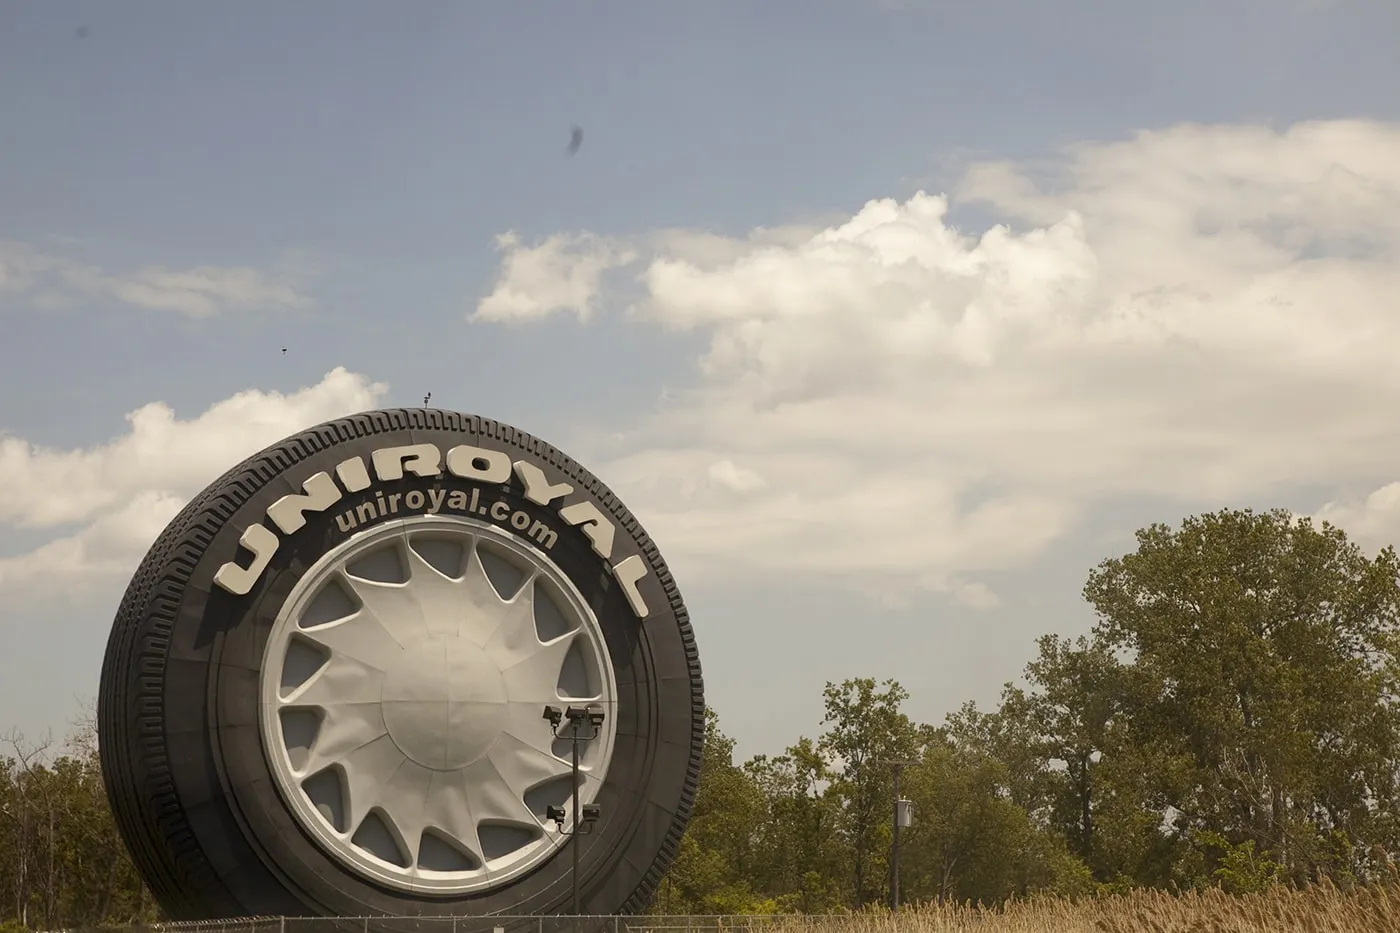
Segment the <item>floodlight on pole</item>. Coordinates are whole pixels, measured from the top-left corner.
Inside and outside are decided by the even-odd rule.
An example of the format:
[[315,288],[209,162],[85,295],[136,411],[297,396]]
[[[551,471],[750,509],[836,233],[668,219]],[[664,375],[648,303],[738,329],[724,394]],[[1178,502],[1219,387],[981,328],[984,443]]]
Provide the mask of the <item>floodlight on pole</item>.
[[[579,881],[579,843],[576,836],[590,834],[593,824],[601,817],[598,804],[579,805],[579,743],[595,740],[600,735],[605,716],[601,706],[591,705],[587,707],[570,706],[561,711],[558,707],[545,706],[542,718],[549,722],[555,739],[561,737],[559,729],[565,719],[570,727],[567,736],[572,744],[572,811],[575,820],[569,831],[563,828],[568,816],[563,806],[546,806],[546,818],[556,823],[560,834],[570,837],[571,859],[571,877],[573,912],[576,917],[581,913]],[[586,724],[590,730],[585,734],[581,729]]]

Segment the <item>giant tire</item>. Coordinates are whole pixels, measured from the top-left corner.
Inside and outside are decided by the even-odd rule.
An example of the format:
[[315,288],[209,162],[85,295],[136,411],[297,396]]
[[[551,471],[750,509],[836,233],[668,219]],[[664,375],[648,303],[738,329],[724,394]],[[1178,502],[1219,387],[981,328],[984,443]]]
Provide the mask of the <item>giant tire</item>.
[[[570,852],[561,842],[505,882],[469,890],[426,890],[389,872],[390,884],[346,860],[366,853],[315,828],[277,768],[295,754],[269,738],[267,690],[284,688],[263,683],[267,660],[297,639],[306,618],[291,611],[302,583],[321,565],[359,538],[398,524],[393,515],[345,533],[335,520],[381,493],[393,502],[428,501],[436,488],[503,502],[499,514],[526,514],[532,538],[506,520],[489,532],[543,555],[541,522],[558,533],[546,557],[591,611],[598,634],[591,685],[611,664],[613,729],[605,779],[591,791],[602,815],[579,849],[582,908],[585,914],[633,913],[645,907],[674,856],[689,817],[699,772],[704,725],[701,671],[689,620],[677,588],[657,549],[625,506],[588,471],[552,447],[508,425],[470,415],[427,408],[370,411],[309,428],[249,458],[207,487],[166,527],[138,568],[116,614],[102,669],[98,719],[101,760],[108,794],[121,834],[148,886],[170,920],[191,920],[257,916],[437,916],[538,915],[570,911]],[[369,466],[374,449],[420,444],[447,451],[461,444],[508,455],[514,470],[504,482],[472,482],[442,467],[436,477],[411,473],[352,492],[336,466],[358,457]],[[239,540],[252,525],[277,528],[266,510],[320,473],[339,476],[337,505],[304,514],[304,526],[277,534],[279,544],[263,572],[242,596],[215,582],[216,572],[231,562],[247,569],[254,551]],[[616,527],[612,555],[606,561],[588,535],[589,523],[561,521],[561,505],[589,502]],[[536,466],[551,484],[568,483],[574,490],[544,506],[527,499],[519,463]],[[648,609],[643,620],[610,566],[634,555],[647,572],[633,587]],[[399,566],[412,567],[420,546],[406,521]],[[484,541],[491,535],[477,527],[499,517],[471,515],[466,531]],[[349,764],[338,772],[346,807],[353,811]],[[525,702],[509,692],[512,717]],[[495,683],[489,674],[472,674],[471,683]],[[469,470],[492,466],[489,458],[473,461]],[[381,706],[380,722],[401,707]],[[461,873],[476,863],[461,853]],[[362,599],[357,612],[377,619]]]

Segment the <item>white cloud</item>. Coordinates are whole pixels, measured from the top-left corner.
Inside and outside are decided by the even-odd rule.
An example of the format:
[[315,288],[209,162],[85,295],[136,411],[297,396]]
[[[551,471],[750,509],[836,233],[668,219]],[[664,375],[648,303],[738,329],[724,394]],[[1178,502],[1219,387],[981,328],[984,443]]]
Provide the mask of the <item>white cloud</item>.
[[972,608],[981,609],[988,609],[993,608],[1001,604],[1001,599],[985,584],[980,582],[960,583],[952,594],[956,602]]
[[76,533],[52,540],[26,553],[0,559],[0,592],[11,598],[17,594],[50,593],[69,593],[92,583],[129,577],[149,546],[189,498],[144,489],[116,509],[99,513]]
[[[1360,120],[1302,124],[1281,132],[1259,127],[1183,125],[1117,142],[1080,144],[1046,165],[982,164],[969,171],[954,196],[988,205],[1010,221],[973,237],[948,225],[948,199],[928,194],[870,202],[842,223],[796,236],[731,240],[672,232],[646,240],[641,317],[668,328],[699,329],[710,337],[697,383],[613,447],[598,467],[686,573],[815,573],[864,589],[936,590],[977,605],[994,600],[975,575],[1031,559],[1067,533],[1087,506],[1121,496],[1166,496],[1192,509],[1294,495],[1304,488],[1376,487],[1400,476],[1400,364],[1400,127]],[[740,468],[764,484],[736,482]]]
[[726,459],[711,464],[708,470],[708,475],[711,480],[722,487],[738,493],[753,491],[766,485],[766,481],[755,472],[738,466]]
[[592,315],[604,272],[633,262],[637,254],[613,240],[588,234],[550,236],[534,247],[525,247],[513,232],[498,236],[498,246],[505,253],[501,274],[491,293],[479,302],[471,319],[487,321],[528,321],[561,312],[573,312],[585,321]]
[[[1377,488],[1363,499],[1341,499],[1329,502],[1314,513],[1313,517],[1316,522],[1326,521],[1345,530],[1351,538],[1363,546],[1374,549],[1388,545],[1400,545],[1400,480]],[[1400,465],[1391,472],[1400,476]]]
[[309,308],[314,302],[298,291],[293,277],[245,267],[200,266],[180,271],[153,266],[127,272],[111,273],[95,265],[12,241],[0,241],[0,294],[19,295],[41,308],[63,307],[84,299],[113,299],[123,303],[152,310],[172,311],[199,318],[233,310]]
[[302,308],[311,306],[310,300],[300,295],[288,284],[270,280],[261,272],[248,268],[223,268],[203,266],[183,271],[171,271],[157,267],[143,270],[129,277],[108,280],[111,292],[127,303],[152,309],[178,311],[194,316],[209,316],[222,309],[239,309],[263,307]]
[[[530,248],[506,235],[501,278],[474,318],[524,322],[566,312],[586,318],[610,304],[603,273],[636,262],[644,296],[626,320],[700,332],[709,339],[694,382],[644,423],[601,430],[590,462],[638,514],[685,577],[810,573],[895,605],[921,590],[984,608],[998,600],[978,576],[1031,560],[1065,537],[1088,507],[1121,497],[1164,496],[1190,509],[1284,499],[1306,490],[1336,490],[1319,514],[1377,541],[1400,533],[1400,365],[1400,127],[1343,120],[1274,130],[1183,125],[1117,142],[1078,145],[1049,165],[976,165],[953,192],[960,201],[988,204],[1010,222],[972,236],[949,225],[947,198],[927,194],[875,201],[828,227],[774,227],[732,239],[695,231],[660,231],[629,243],[590,234],[557,234]],[[68,580],[120,577],[182,501],[247,453],[316,421],[373,405],[383,388],[339,369],[317,385],[287,396],[248,391],[183,422],[160,402],[131,413],[128,433],[96,449],[56,451],[0,436],[0,524],[59,532],[59,540],[0,562],[0,591],[18,592],[60,570]],[[177,303],[256,301],[263,280],[194,270],[129,274],[130,300],[144,300],[138,282]],[[83,281],[75,267],[44,253],[0,252],[0,288],[40,293],[47,283]],[[1378,490],[1364,501],[1347,497],[1353,489]]]
[[386,387],[338,367],[314,385],[289,394],[249,390],[217,403],[193,419],[179,420],[162,401],[146,405],[128,415],[129,431],[97,448],[55,451],[12,436],[0,436],[0,520],[0,526],[56,529],[60,536],[26,553],[0,558],[0,590],[7,598],[44,591],[68,593],[130,574],[151,542],[189,498],[226,470],[267,445],[322,421],[375,407]]

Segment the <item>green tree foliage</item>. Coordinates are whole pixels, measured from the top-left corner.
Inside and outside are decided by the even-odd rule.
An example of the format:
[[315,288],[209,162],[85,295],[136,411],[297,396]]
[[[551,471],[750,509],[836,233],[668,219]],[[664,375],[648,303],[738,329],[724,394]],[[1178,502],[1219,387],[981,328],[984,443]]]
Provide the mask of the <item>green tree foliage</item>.
[[920,766],[906,770],[903,792],[912,802],[918,819],[902,840],[901,889],[905,899],[992,903],[1054,885],[1056,869],[1022,857],[1030,853],[1047,854],[1049,847],[1037,835],[1027,812],[999,791],[1005,784],[1004,766],[992,758],[944,744],[930,745],[924,752]]
[[838,829],[843,841],[850,903],[861,907],[881,899],[889,869],[885,853],[890,842],[892,821],[892,772],[889,762],[915,758],[925,736],[901,709],[908,693],[893,680],[878,684],[869,678],[848,680],[839,685],[827,684],[824,693],[827,731],[821,736],[820,749],[840,766],[831,772],[830,791],[840,802]]
[[702,773],[704,777],[697,794],[690,825],[654,907],[662,913],[711,914],[775,913],[777,905],[756,893],[750,880],[761,864],[761,837],[757,831],[764,821],[767,803],[762,790],[751,774],[733,762],[734,742],[720,730],[717,714],[707,709]]
[[121,842],[106,799],[96,751],[95,733],[90,720],[83,723],[62,754],[51,755],[48,742],[32,744],[13,731],[4,737],[4,753],[0,753],[0,920],[38,929],[56,929],[155,919],[152,904]]
[[[1093,568],[1083,592],[1098,621],[1084,638],[1039,638],[1020,684],[1006,684],[994,709],[965,705],[935,728],[909,718],[903,685],[866,677],[826,684],[817,734],[799,737],[781,754],[739,760],[715,713],[707,711],[703,769],[692,821],[651,909],[667,913],[719,914],[861,910],[882,904],[888,892],[892,831],[892,761],[906,761],[900,791],[914,803],[914,825],[901,833],[901,889],[904,901],[998,902],[1045,893],[1086,895],[1141,886],[1173,889],[1217,887],[1234,894],[1325,879],[1344,886],[1396,875],[1389,856],[1400,844],[1400,688],[1396,652],[1400,618],[1400,561],[1390,548],[1369,559],[1333,527],[1296,520],[1286,512],[1221,511],[1141,530],[1134,551]],[[90,724],[58,755],[12,735],[0,745],[0,923],[40,930],[155,918],[108,813]]]
[[1400,843],[1400,719],[1396,642],[1400,605],[1400,562],[1389,548],[1368,559],[1337,528],[1297,519],[1285,512],[1222,511],[1140,531],[1135,552],[1105,561],[1091,571],[1084,593],[1099,618],[1091,634],[1073,640],[1051,635],[1040,638],[1021,684],[1007,685],[995,710],[965,705],[936,730],[912,722],[901,709],[907,695],[899,684],[860,678],[826,686],[824,732],[816,742],[803,738],[783,756],[746,763],[766,802],[767,823],[756,829],[758,867],[750,877],[754,892],[789,910],[866,907],[884,896],[891,831],[891,784],[886,759],[918,758],[904,773],[904,792],[915,802],[915,825],[903,835],[901,887],[906,900],[998,900],[1040,892],[1079,893],[1143,886],[1170,888],[1215,886],[1240,894],[1283,882],[1356,884],[1393,872],[1390,855]]
[[825,913],[844,905],[843,887],[838,881],[846,851],[840,834],[841,802],[837,794],[829,792],[833,773],[826,756],[816,743],[804,737],[778,757],[758,756],[745,763],[744,768],[762,792],[766,805],[764,820],[757,829],[760,850],[758,882],[763,890],[775,892],[781,908],[806,913]]
[[826,686],[826,730],[818,740],[802,737],[780,757],[758,756],[737,767],[732,763],[733,743],[724,737],[711,713],[705,765],[692,828],[654,908],[661,912],[763,912],[775,910],[819,913],[862,908],[883,901],[887,891],[892,822],[892,761],[914,761],[904,770],[903,789],[921,815],[904,837],[901,878],[906,900],[998,901],[1021,893],[1088,891],[1089,874],[1053,832],[1035,824],[1025,809],[1005,795],[1008,767],[994,755],[956,747],[942,732],[915,724],[901,708],[908,695],[897,682],[854,679]]
[[1125,739],[1136,751],[1142,787],[1162,820],[1171,820],[1176,839],[1192,839],[1191,833],[1213,834],[1231,848],[1250,843],[1256,856],[1266,855],[1293,881],[1370,877],[1384,868],[1372,856],[1374,846],[1393,851],[1400,713],[1395,650],[1400,608],[1400,562],[1389,547],[1369,560],[1338,529],[1296,520],[1286,512],[1226,511],[1189,519],[1176,530],[1158,524],[1139,532],[1136,553],[1104,562],[1091,573],[1084,595],[1099,614],[1096,634],[1106,649],[1132,657],[1124,698]]

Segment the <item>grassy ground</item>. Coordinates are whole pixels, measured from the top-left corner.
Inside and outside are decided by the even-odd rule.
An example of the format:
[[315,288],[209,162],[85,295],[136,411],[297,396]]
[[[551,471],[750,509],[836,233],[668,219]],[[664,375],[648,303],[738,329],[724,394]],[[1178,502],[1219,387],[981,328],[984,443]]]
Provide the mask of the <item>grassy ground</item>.
[[[1280,890],[1265,894],[1234,897],[1216,891],[1182,896],[1145,892],[1076,903],[1060,900],[1018,903],[1001,912],[967,907],[923,908],[901,911],[897,916],[873,914],[839,918],[773,918],[749,928],[758,933],[964,933],[1294,933],[1397,933],[1400,929],[1400,891],[1377,889],[1346,893],[1319,887],[1303,892]],[[714,925],[722,929],[743,929],[743,919],[735,918]],[[703,933],[695,920],[680,924],[673,933],[689,928],[692,933]],[[658,917],[656,924],[644,927],[662,933],[670,924]],[[628,925],[635,929],[644,928],[634,920]]]
[[[344,919],[260,919],[208,924],[171,924],[163,933],[447,933],[489,929],[488,922],[522,933],[575,933],[576,929],[599,933],[1400,933],[1400,886],[1342,891],[1323,885],[1299,892],[1281,888],[1261,895],[1231,896],[1216,890],[1182,896],[1148,891],[1077,901],[1046,899],[1018,902],[1000,910],[950,906],[905,908],[896,915],[879,911],[841,916],[636,917],[602,918],[474,918],[478,923],[440,918],[350,920]],[[106,928],[99,933],[159,933],[159,929]],[[13,933],[1,922],[0,933]]]

